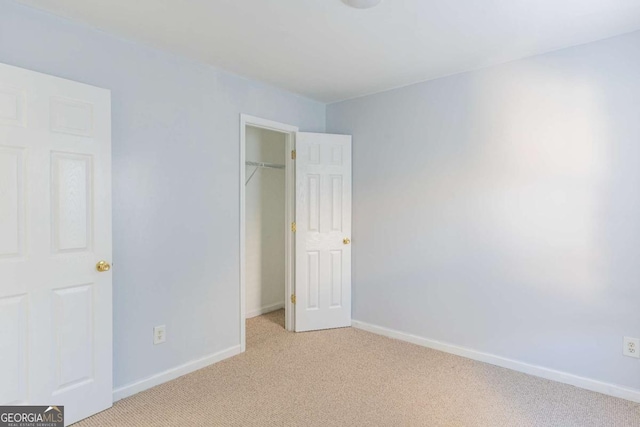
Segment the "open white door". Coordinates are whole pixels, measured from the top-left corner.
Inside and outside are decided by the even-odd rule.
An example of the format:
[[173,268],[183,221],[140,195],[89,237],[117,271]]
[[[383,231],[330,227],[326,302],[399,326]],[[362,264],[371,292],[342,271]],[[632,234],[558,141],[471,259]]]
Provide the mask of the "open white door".
[[296,214],[295,331],[306,331],[351,326],[351,152],[351,136],[307,133],[298,132],[296,139]]
[[99,260],[110,261],[112,253],[111,228],[111,166],[110,91],[6,65],[0,63],[0,405],[64,405],[66,425],[112,406],[112,280],[110,271],[98,272],[96,267]]

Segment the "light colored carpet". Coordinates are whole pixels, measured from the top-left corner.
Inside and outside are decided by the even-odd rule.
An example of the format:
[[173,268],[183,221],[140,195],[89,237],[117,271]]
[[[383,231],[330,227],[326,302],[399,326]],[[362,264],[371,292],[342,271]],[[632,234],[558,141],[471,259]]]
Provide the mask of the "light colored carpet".
[[247,352],[115,403],[113,408],[78,423],[76,427],[111,426],[437,426],[640,426],[640,405],[441,352],[394,340],[351,328],[305,333],[288,333],[283,328],[284,314],[282,310],[247,320]]

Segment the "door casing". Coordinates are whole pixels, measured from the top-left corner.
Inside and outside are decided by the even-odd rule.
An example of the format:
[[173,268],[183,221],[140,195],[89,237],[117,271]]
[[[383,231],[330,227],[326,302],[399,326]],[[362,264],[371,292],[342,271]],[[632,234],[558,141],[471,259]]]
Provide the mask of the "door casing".
[[294,261],[295,251],[294,234],[291,229],[291,225],[295,220],[295,163],[289,153],[295,149],[295,137],[298,127],[248,115],[240,114],[240,156],[239,169],[240,213],[240,239],[239,243],[240,253],[240,340],[242,353],[246,350],[246,328],[245,324],[246,310],[246,249],[245,245],[246,231],[246,191],[245,187],[246,177],[245,163],[246,159],[246,127],[249,126],[278,132],[284,134],[286,138],[285,185],[285,314],[285,330],[294,331],[295,319],[295,310],[290,296],[295,293],[294,289],[295,265]]

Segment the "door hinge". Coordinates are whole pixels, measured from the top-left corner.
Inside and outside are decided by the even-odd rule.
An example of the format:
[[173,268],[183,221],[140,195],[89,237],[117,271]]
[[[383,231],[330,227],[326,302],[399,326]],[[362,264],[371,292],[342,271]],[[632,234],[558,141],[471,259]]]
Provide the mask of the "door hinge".
[[291,231],[295,233],[296,231],[296,222],[292,222],[291,225]]
[[296,295],[294,294],[291,295],[291,300],[292,304],[296,304]]
[[295,160],[296,158],[296,150],[292,150],[291,153],[291,159]]

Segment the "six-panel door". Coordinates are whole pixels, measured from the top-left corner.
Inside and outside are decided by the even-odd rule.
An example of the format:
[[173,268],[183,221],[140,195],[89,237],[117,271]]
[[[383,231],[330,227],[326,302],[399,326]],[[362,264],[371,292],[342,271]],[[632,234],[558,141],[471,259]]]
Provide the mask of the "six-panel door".
[[334,135],[299,132],[296,137],[296,279],[295,287],[296,297],[296,310],[295,331],[304,331],[351,326],[351,137],[346,135]]
[[21,404],[64,405],[66,422],[70,423],[112,406],[112,288],[110,272],[98,273],[94,267],[100,259],[111,261],[111,165],[110,91],[6,65],[0,64],[0,379],[0,405]]

